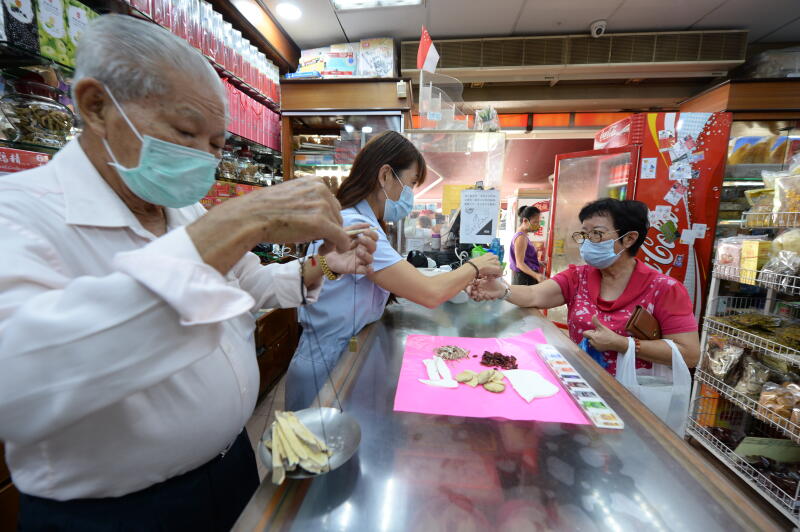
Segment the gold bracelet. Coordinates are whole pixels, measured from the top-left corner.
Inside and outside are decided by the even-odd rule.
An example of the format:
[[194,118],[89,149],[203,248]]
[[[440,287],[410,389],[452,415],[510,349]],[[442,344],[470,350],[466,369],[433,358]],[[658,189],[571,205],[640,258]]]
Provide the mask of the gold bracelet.
[[319,258],[320,265],[323,273],[328,280],[334,281],[340,279],[341,275],[333,272],[330,268],[324,256],[320,255]]

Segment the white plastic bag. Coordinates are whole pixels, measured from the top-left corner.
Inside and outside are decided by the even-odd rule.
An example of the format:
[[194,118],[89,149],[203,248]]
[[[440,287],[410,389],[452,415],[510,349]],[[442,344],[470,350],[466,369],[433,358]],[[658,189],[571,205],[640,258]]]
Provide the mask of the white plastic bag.
[[654,363],[652,369],[636,369],[635,342],[629,337],[629,347],[624,355],[618,353],[616,379],[676,433],[681,437],[684,437],[690,399],[691,381],[689,370],[680,352],[673,341],[664,339],[672,349],[672,367]]

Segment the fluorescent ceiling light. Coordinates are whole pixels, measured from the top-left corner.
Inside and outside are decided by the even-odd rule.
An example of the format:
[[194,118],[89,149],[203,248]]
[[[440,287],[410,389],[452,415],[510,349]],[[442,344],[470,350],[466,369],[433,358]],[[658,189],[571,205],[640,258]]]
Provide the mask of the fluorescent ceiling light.
[[276,7],[276,11],[278,15],[282,18],[289,20],[297,20],[302,16],[302,12],[299,7],[294,4],[286,2],[281,2]]
[[351,10],[372,8],[391,7],[412,6],[422,4],[424,0],[332,0],[334,7],[337,11]]
[[345,123],[344,128],[347,133],[352,133],[354,130],[354,126],[350,124],[346,124]]
[[369,126],[366,126],[361,129],[361,130],[363,133],[368,134],[373,132],[373,128]]

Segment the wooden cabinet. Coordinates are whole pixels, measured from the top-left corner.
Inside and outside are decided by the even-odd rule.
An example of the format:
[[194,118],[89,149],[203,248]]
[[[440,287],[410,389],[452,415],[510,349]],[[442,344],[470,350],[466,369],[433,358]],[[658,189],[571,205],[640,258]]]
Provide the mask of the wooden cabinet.
[[257,359],[260,375],[259,395],[266,393],[274,387],[287,370],[299,342],[299,328],[296,309],[276,309],[268,312],[257,320],[255,335]]

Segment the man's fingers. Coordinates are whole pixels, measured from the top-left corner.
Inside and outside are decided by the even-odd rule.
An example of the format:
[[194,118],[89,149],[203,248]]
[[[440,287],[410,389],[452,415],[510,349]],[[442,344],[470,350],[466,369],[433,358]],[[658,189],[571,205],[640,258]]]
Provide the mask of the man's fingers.
[[329,243],[334,246],[339,253],[345,253],[350,250],[353,244],[353,241],[340,225],[329,221],[327,221],[321,225],[323,237],[326,243]]

